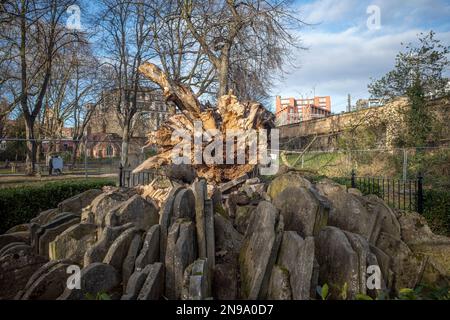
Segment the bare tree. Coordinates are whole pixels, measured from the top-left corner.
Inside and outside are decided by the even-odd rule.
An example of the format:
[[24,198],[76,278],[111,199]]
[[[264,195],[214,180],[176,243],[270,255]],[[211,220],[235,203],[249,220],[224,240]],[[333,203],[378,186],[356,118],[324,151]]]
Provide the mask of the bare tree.
[[153,58],[154,54],[152,50],[152,37],[151,29],[146,26],[147,17],[150,17],[150,7],[138,1],[116,0],[102,0],[102,13],[99,20],[99,25],[102,35],[102,50],[106,53],[104,57],[110,67],[111,94],[115,96],[115,108],[120,120],[122,131],[122,140],[121,161],[122,165],[127,165],[130,139],[132,134],[134,121],[135,116],[139,114],[141,106],[137,103],[137,93],[144,87],[150,85],[149,81],[145,81],[137,70],[138,66],[145,61]]
[[[182,4],[182,17],[193,36],[197,41],[215,69],[218,83],[217,95],[221,96],[227,93],[229,88],[235,89],[240,96],[253,98],[250,89],[256,87],[259,92],[265,93],[272,74],[280,69],[287,56],[290,47],[298,45],[298,40],[291,31],[291,27],[300,26],[304,23],[299,19],[289,1],[243,0],[244,1],[227,0],[223,1],[217,0],[194,1],[190,0],[179,0]],[[248,86],[244,81],[249,81]]]
[[176,0],[156,0],[150,2],[151,14],[148,24],[151,28],[154,40],[153,47],[160,60],[160,65],[170,81],[174,83],[181,83],[192,88],[198,98],[206,94],[215,94],[214,89],[216,82],[216,72],[214,67],[201,47],[198,42],[192,35],[188,27],[182,18],[183,10],[183,2]]
[[1,99],[3,100],[0,100],[0,139],[4,137],[6,133],[6,123],[8,119],[8,117],[11,112],[12,111],[10,106],[5,99]]
[[65,12],[69,5],[73,5],[75,1],[37,0],[18,0],[16,1],[8,1],[4,6],[6,16],[10,19],[7,30],[2,34],[2,39],[8,44],[11,51],[11,55],[7,62],[11,64],[12,76],[8,79],[10,87],[10,93],[18,103],[24,117],[26,126],[28,172],[32,174],[36,171],[37,149],[35,123],[43,107],[53,71],[54,59],[64,47],[79,40],[78,35],[64,27]]
[[72,137],[74,144],[74,149],[72,155],[72,164],[74,165],[76,160],[81,138],[82,140],[88,122],[97,105],[101,99],[101,91],[104,85],[100,74],[102,70],[99,62],[93,54],[90,46],[84,40],[82,42],[67,46],[56,58],[54,62],[54,71],[46,97],[46,102],[41,114],[41,123],[39,132],[43,137],[57,139],[62,137],[64,125],[69,125],[72,130]]

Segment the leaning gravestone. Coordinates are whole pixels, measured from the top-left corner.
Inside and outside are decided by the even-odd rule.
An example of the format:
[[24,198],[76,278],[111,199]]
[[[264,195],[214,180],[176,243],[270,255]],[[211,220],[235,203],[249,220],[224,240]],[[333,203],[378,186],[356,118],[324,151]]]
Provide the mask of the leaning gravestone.
[[68,262],[58,261],[58,263],[53,266],[46,271],[38,277],[24,290],[24,293],[21,298],[23,300],[53,300],[59,297],[64,291],[66,287],[67,278],[69,277],[67,270],[70,264]]
[[163,295],[164,289],[164,265],[158,262],[151,265],[150,266],[147,277],[137,298],[139,300],[157,300]]
[[167,240],[167,244],[165,262],[166,270],[165,274],[166,282],[166,296],[170,299],[179,299],[181,294],[184,270],[190,264],[196,259],[197,255],[196,251],[197,247],[195,237],[195,227],[192,221],[177,220],[170,228]]
[[206,244],[205,221],[205,201],[207,197],[207,185],[206,180],[201,179],[192,183],[192,189],[194,193],[195,199],[195,218],[197,238],[199,258],[206,258],[207,254],[206,250]]
[[105,225],[112,227],[121,225],[132,222],[138,229],[146,231],[153,225],[158,224],[159,216],[156,208],[153,203],[149,202],[139,195],[134,195],[129,199],[121,204],[113,210],[108,213],[105,218]]
[[146,265],[143,269],[137,270],[131,275],[128,281],[124,294],[121,299],[122,300],[136,300],[146,280],[149,273],[152,268],[152,265]]
[[201,300],[210,299],[211,295],[211,280],[212,280],[208,263],[206,259],[197,259],[185,270],[183,291],[182,298],[184,300]]
[[329,226],[323,228],[316,239],[316,247],[317,251],[316,256],[320,266],[319,279],[319,284],[329,284],[331,299],[342,299],[341,292],[342,288],[347,284],[347,297],[353,300],[360,291],[360,277],[359,258],[357,253],[353,249],[344,232],[336,227]]
[[70,214],[54,221],[53,221],[46,225],[41,227],[41,229],[37,232],[38,238],[37,243],[38,253],[43,256],[49,256],[49,243],[53,241],[57,236],[70,227],[78,223],[79,223],[79,216]]
[[88,205],[98,196],[103,192],[98,189],[91,189],[74,196],[65,200],[58,204],[58,208],[60,212],[71,212],[76,214],[81,215],[82,209]]
[[128,252],[128,250],[132,242],[135,237],[139,232],[138,228],[133,227],[124,231],[112,244],[107,253],[103,261],[105,263],[113,266],[120,274],[122,270],[122,265]]
[[71,260],[80,265],[83,265],[84,255],[88,248],[95,244],[97,237],[97,227],[95,224],[85,223],[80,223],[70,227],[57,236],[54,241],[49,243],[49,257],[54,260],[65,259]]
[[180,186],[174,186],[171,190],[160,212],[159,225],[160,223],[160,261],[164,261],[166,252],[167,240],[169,229],[171,225],[172,218],[175,199],[177,193],[184,189]]
[[139,234],[135,234],[134,238],[132,240],[130,245],[126,256],[122,264],[122,279],[124,290],[126,289],[126,285],[128,281],[129,278],[133,272],[135,268],[135,261],[141,247],[142,240],[141,238],[141,234],[137,233]]
[[268,299],[273,300],[292,300],[292,292],[289,279],[290,274],[288,270],[284,268],[274,264],[271,275],[270,280],[268,292]]
[[135,271],[143,269],[146,265],[152,264],[159,261],[160,255],[159,257],[160,243],[159,245],[160,237],[160,225],[158,224],[151,227],[147,232],[145,236],[142,248],[139,254],[136,259],[135,264]]
[[99,293],[111,293],[120,283],[120,276],[116,269],[111,265],[100,263],[94,263],[81,270],[80,278],[81,280],[80,289],[72,289],[66,288],[62,295],[57,300],[80,300],[87,299],[89,294],[94,296]]
[[85,267],[92,263],[97,262],[102,262],[106,255],[113,242],[126,230],[133,227],[133,223],[129,223],[124,225],[116,227],[106,227],[103,231],[98,241],[92,246],[87,250],[84,256],[84,265]]
[[303,239],[294,231],[284,231],[282,240],[278,256],[277,265],[281,266],[289,272],[290,287],[292,288],[292,298],[295,300],[309,300],[313,291],[314,293],[318,283],[314,283],[314,277],[313,277],[315,253],[314,242],[314,237],[308,237]]
[[274,265],[281,240],[283,232],[283,220],[277,209],[269,202],[265,201],[261,201],[255,211],[249,224],[242,246],[239,259],[241,274],[241,294],[244,299],[264,299],[266,296],[273,265]]
[[0,299],[6,300],[13,299],[18,292],[24,288],[28,280],[33,274],[37,270],[49,260],[45,257],[40,256],[33,253],[20,252],[17,254],[8,254],[0,258]]

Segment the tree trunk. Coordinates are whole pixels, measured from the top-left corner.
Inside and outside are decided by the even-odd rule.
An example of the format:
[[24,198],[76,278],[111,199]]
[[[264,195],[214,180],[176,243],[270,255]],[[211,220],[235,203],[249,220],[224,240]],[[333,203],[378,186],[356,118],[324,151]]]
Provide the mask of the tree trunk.
[[122,140],[121,155],[121,163],[123,167],[126,167],[128,164],[129,141],[129,134],[130,128],[129,124],[125,124],[123,130]]
[[229,59],[228,54],[225,54],[221,60],[219,71],[218,78],[219,83],[218,98],[228,93],[228,79]]
[[75,168],[77,155],[79,147],[79,141],[74,141],[73,154],[72,152],[71,163],[72,167]]
[[34,129],[34,121],[30,117],[26,117],[25,125],[26,125],[27,150],[26,167],[26,172],[28,175],[32,175],[36,173],[36,163],[37,145],[35,140]]

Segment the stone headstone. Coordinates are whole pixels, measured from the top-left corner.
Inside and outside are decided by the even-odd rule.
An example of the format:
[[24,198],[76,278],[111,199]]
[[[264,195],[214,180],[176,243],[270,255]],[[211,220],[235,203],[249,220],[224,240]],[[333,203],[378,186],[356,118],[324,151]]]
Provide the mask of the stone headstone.
[[237,231],[242,234],[245,234],[247,228],[250,220],[251,214],[255,211],[256,207],[254,206],[249,205],[245,206],[237,206],[236,209],[236,215],[234,220],[234,224],[235,226]]
[[49,256],[49,243],[53,241],[57,236],[70,227],[78,223],[79,223],[79,216],[68,216],[68,219],[65,218],[56,220],[44,226],[42,226],[40,231],[38,231],[38,253],[43,256]]
[[403,288],[415,288],[420,283],[421,277],[426,266],[426,259],[417,255],[400,239],[394,237],[387,233],[381,232],[376,244],[376,246],[391,258],[391,267],[394,273],[394,288],[397,293]]
[[289,172],[276,177],[268,186],[267,193],[271,199],[275,199],[277,195],[287,188],[290,187],[304,188],[309,189],[312,185],[310,181],[303,177],[299,174],[295,172]]
[[29,232],[30,230],[30,224],[26,223],[24,224],[20,224],[12,227],[5,232],[5,234],[9,234],[19,232]]
[[153,267],[150,265],[146,265],[143,269],[137,270],[131,275],[128,281],[125,292],[121,299],[122,300],[136,300],[144,284],[149,272]]
[[177,193],[184,189],[180,186],[174,186],[171,190],[164,204],[161,209],[159,222],[160,226],[160,261],[164,261],[165,257],[167,241],[168,232],[171,225],[174,205],[175,199]]
[[51,267],[33,281],[24,291],[24,293],[21,298],[23,300],[52,300],[56,299],[63,293],[66,288],[66,283],[69,276],[67,269],[70,264],[60,261]]
[[129,278],[133,272],[135,268],[135,261],[137,256],[138,256],[141,246],[142,243],[141,234],[135,234],[134,238],[133,238],[129,247],[128,252],[123,262],[122,267],[122,279],[124,290],[126,289],[126,285],[128,281]]
[[287,187],[287,188],[278,193],[273,199],[273,203],[276,208],[279,209],[282,216],[286,231],[295,231],[304,237],[313,236],[319,231],[315,229],[316,221],[321,219],[320,212],[321,214],[321,203],[316,198],[311,191],[303,187]]
[[28,280],[23,290],[19,291],[15,298],[17,300],[21,299],[24,293],[27,289],[31,287],[31,286],[38,278],[42,276],[55,266],[61,263],[61,261],[59,260],[50,260],[35,271],[32,275]]
[[148,265],[159,261],[160,257],[159,253],[160,247],[159,240],[160,242],[160,225],[158,224],[151,227],[147,232],[145,236],[142,248],[135,262],[135,270],[137,271],[143,268]]
[[329,215],[328,225],[337,227],[340,229],[361,235],[367,239],[371,244],[375,244],[375,243],[380,231],[380,221],[378,215],[370,212],[367,209],[364,205],[364,198],[343,191],[344,186],[334,183],[322,182],[316,184],[316,188],[321,195],[325,197],[330,201],[332,208]]
[[308,237],[303,239],[294,231],[284,231],[282,240],[278,256],[277,265],[283,268],[289,272],[289,281],[292,294],[292,299],[297,300],[307,300],[311,298],[311,292],[315,292],[317,284],[313,282],[314,280],[313,275],[315,254],[314,241],[314,237]]
[[185,292],[182,297],[183,300],[203,300],[211,298],[211,278],[210,269],[208,263],[206,259],[196,259],[185,271],[184,280],[186,284],[186,288],[183,288]]
[[316,240],[316,256],[320,267],[319,276],[319,284],[329,284],[330,299],[342,299],[340,290],[347,284],[347,297],[353,300],[360,289],[360,275],[359,258],[357,253],[353,249],[344,232],[336,227],[327,226],[321,230]]
[[0,235],[0,250],[10,243],[15,243],[20,242],[29,244],[30,242],[30,233],[25,231],[26,232],[18,232]]
[[206,246],[206,256],[211,269],[214,269],[215,263],[215,245],[214,222],[214,213],[212,200],[205,200],[205,212],[204,210],[205,217],[205,224]]
[[189,221],[177,220],[170,228],[167,240],[167,244],[165,262],[166,269],[165,274],[166,281],[165,285],[166,295],[169,299],[176,299],[180,298],[182,288],[184,269],[196,259],[197,255],[197,247],[195,237],[195,227],[193,223]]
[[292,295],[289,278],[289,271],[286,269],[277,265],[274,265],[271,275],[270,280],[268,292],[268,299],[273,300],[292,300]]
[[195,219],[197,239],[199,258],[206,258],[207,255],[206,250],[206,241],[205,220],[205,216],[204,212],[205,208],[205,201],[207,197],[207,185],[206,180],[203,179],[196,181],[192,184],[192,189],[194,193],[195,201]]
[[84,265],[85,267],[95,262],[102,262],[112,244],[117,238],[122,233],[126,230],[133,227],[133,223],[129,223],[124,225],[116,227],[105,227],[98,241],[92,246],[88,248],[84,256]]
[[55,208],[53,209],[49,209],[42,212],[37,216],[29,221],[32,223],[36,223],[40,225],[41,225],[45,224],[49,222],[59,213],[60,213],[59,209]]
[[237,261],[233,263],[217,263],[213,271],[214,273],[212,285],[213,298],[220,300],[233,300],[238,298],[238,290],[237,267]]
[[98,189],[91,189],[74,196],[70,198],[65,200],[58,204],[58,208],[60,212],[71,212],[76,214],[81,215],[82,209],[86,206],[90,204],[94,199],[102,193],[102,191]]
[[79,223],[70,227],[57,236],[54,241],[49,243],[49,256],[51,260],[67,259],[71,260],[80,265],[83,265],[85,252],[97,241],[97,227],[95,224],[85,223]]
[[97,224],[99,227],[103,228],[105,223],[105,218],[108,212],[122,203],[128,199],[127,195],[123,193],[115,191],[103,193],[96,197],[92,202],[90,208],[87,212],[82,214],[82,221],[84,221]]
[[241,294],[244,299],[262,299],[266,298],[272,268],[275,263],[283,232],[283,220],[277,209],[269,202],[265,201],[261,201],[252,217],[244,239],[240,253],[239,261],[241,273]]
[[49,222],[45,224],[41,225],[34,223],[30,223],[30,244],[38,253],[39,249],[39,239],[44,233],[46,229],[53,228],[72,220],[79,220],[79,216],[75,214],[67,212],[62,212],[64,213],[59,213]]
[[49,260],[46,257],[40,256],[33,253],[31,254],[24,252],[18,252],[20,253],[8,254],[0,258],[0,299],[5,300],[13,299],[21,289],[23,290],[28,280],[33,274],[37,270]]
[[151,265],[150,266],[147,277],[138,296],[137,300],[157,300],[161,298],[164,292],[164,265],[158,262]]
[[103,258],[103,263],[112,265],[120,274],[122,270],[122,265],[128,253],[128,250],[132,242],[135,237],[139,232],[135,227],[133,227],[126,230],[118,237],[114,241],[108,250],[104,259]]
[[99,293],[108,293],[115,289],[120,283],[120,276],[118,271],[113,266],[102,263],[93,263],[81,270],[80,278],[81,280],[80,289],[70,289],[66,288],[62,295],[57,300],[80,300],[87,299],[87,295],[95,295]]
[[176,194],[173,206],[172,222],[176,220],[181,218],[190,220],[194,221],[196,212],[195,209],[195,198],[194,194],[191,189],[182,189]]
[[17,253],[22,251],[27,252],[31,252],[33,251],[31,246],[23,242],[13,242],[6,245],[1,249],[0,250],[0,257],[4,256],[4,255]]
[[112,227],[121,225],[132,222],[137,229],[147,231],[152,225],[158,224],[159,218],[158,212],[154,204],[146,200],[139,195],[135,195],[130,198],[108,213],[105,218],[105,225]]

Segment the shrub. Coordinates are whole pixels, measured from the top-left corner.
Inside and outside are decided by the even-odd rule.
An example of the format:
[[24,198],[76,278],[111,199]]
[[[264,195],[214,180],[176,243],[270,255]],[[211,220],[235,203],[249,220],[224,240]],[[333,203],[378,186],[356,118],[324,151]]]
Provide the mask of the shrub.
[[66,181],[50,182],[36,186],[22,186],[11,188],[0,189],[0,234],[3,233],[13,226],[27,222],[41,212],[45,210],[57,207],[58,203],[66,199],[90,189],[98,189],[106,185],[115,185],[114,181],[110,179],[91,179],[89,180],[82,180]]
[[424,215],[431,228],[433,232],[444,235],[450,235],[450,191],[446,190],[426,189],[424,191]]

